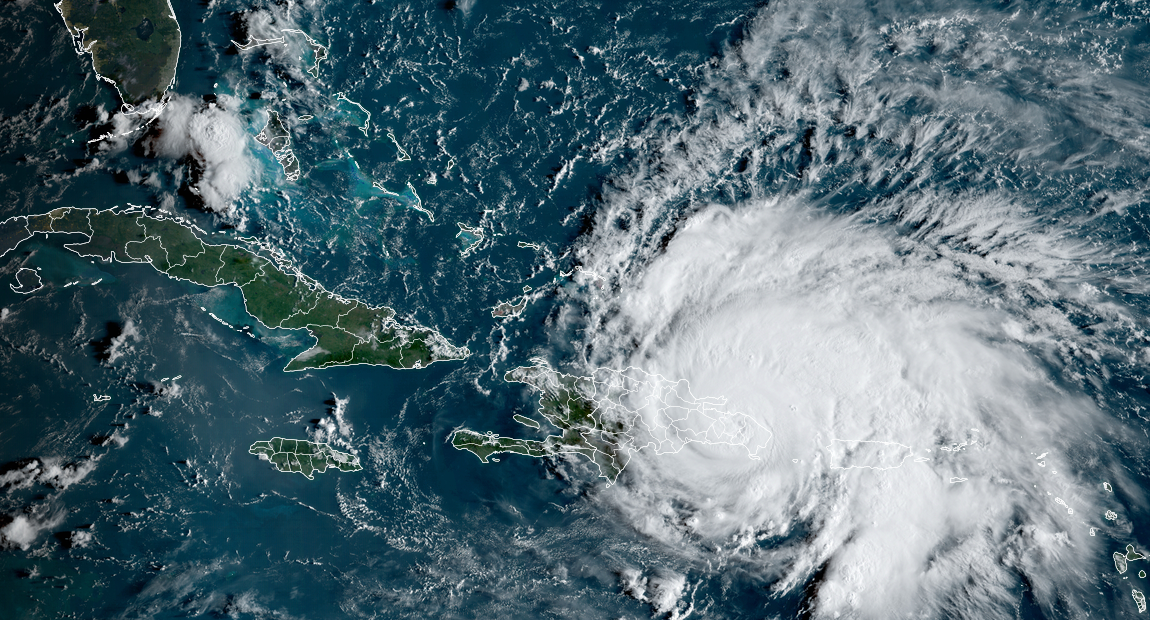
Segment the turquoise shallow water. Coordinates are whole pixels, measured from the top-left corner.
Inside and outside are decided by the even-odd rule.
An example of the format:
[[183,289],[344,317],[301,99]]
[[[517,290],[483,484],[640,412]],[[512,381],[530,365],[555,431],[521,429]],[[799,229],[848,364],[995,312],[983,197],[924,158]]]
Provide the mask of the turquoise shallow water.
[[[148,205],[191,218],[215,237],[253,237],[284,250],[302,270],[341,295],[391,307],[474,352],[469,359],[410,372],[361,366],[302,373],[280,372],[308,343],[301,333],[266,329],[245,316],[239,292],[174,282],[145,265],[95,264],[66,251],[63,239],[33,239],[0,261],[0,277],[13,284],[19,268],[38,269],[45,288],[25,296],[0,285],[0,532],[0,616],[17,618],[838,617],[1089,617],[1137,617],[1132,590],[1150,591],[1144,578],[1114,572],[1111,552],[1145,540],[1146,289],[1146,88],[1150,57],[1141,7],[1047,3],[967,3],[900,7],[879,3],[503,4],[475,2],[312,4],[186,3],[174,6],[185,36],[169,116],[119,142],[89,142],[114,127],[115,94],[77,57],[51,4],[12,3],[0,23],[6,90],[0,94],[0,189],[6,217],[68,206]],[[1077,520],[1059,521],[1043,512],[1049,502],[1009,459],[972,477],[1013,498],[982,528],[913,530],[941,538],[914,567],[920,594],[867,607],[868,563],[848,554],[853,540],[866,540],[868,505],[850,486],[893,484],[817,471],[779,492],[740,468],[699,494],[693,475],[728,462],[719,451],[642,461],[609,488],[584,460],[511,457],[486,465],[446,441],[457,427],[535,438],[512,414],[532,415],[535,397],[522,385],[502,382],[504,371],[537,358],[575,373],[603,364],[648,363],[689,373],[697,365],[680,336],[727,310],[695,281],[672,282],[661,300],[673,317],[645,322],[644,295],[686,250],[675,239],[709,230],[716,204],[734,221],[760,213],[799,213],[786,224],[747,233],[777,255],[740,242],[738,226],[717,243],[736,267],[699,274],[697,281],[744,280],[755,286],[717,291],[761,309],[751,328],[714,331],[720,365],[759,329],[804,318],[770,311],[771,299],[817,291],[832,305],[881,274],[892,312],[918,303],[941,316],[951,307],[1003,312],[993,329],[963,331],[986,347],[1018,342],[1017,365],[966,374],[1038,377],[1030,428],[1046,429],[1048,402],[1079,402],[1083,413],[1049,449],[1068,483],[1054,490],[1078,508]],[[363,472],[284,475],[246,452],[250,443],[276,436],[323,440],[359,455]],[[303,176],[289,183],[271,152],[254,142],[270,110],[284,118]],[[232,42],[300,28],[329,49],[316,78],[291,33],[288,47],[239,51]],[[828,387],[847,348],[791,336],[776,332],[779,352],[795,340],[804,346],[780,367],[824,364]],[[894,257],[859,251],[833,226],[810,233],[812,220],[882,237]],[[977,402],[988,434],[1011,397],[1005,390]],[[247,176],[221,215],[205,196],[241,172]],[[783,437],[802,415],[781,407],[764,421]],[[523,295],[532,286],[523,315],[500,320],[491,309]],[[170,116],[181,109],[217,124],[182,131]],[[166,152],[160,144],[181,131],[196,148]],[[979,383],[934,367],[941,386]],[[940,423],[931,447],[958,444]],[[966,541],[985,538],[993,552],[967,551]],[[789,468],[783,444],[768,467]],[[948,286],[915,278],[938,270]],[[1099,490],[1101,479],[1120,481],[1114,494]],[[813,255],[808,271],[784,268]],[[738,502],[760,496],[761,512]]]

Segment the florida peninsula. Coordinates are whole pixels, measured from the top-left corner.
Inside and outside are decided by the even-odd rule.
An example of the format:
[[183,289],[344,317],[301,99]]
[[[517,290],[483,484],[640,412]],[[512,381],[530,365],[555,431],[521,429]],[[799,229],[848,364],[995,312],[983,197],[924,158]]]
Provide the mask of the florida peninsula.
[[162,96],[174,80],[181,44],[181,31],[169,0],[61,0],[54,5],[62,17],[78,54],[91,54],[93,67],[99,78],[115,85],[124,104],[136,104],[150,98]]

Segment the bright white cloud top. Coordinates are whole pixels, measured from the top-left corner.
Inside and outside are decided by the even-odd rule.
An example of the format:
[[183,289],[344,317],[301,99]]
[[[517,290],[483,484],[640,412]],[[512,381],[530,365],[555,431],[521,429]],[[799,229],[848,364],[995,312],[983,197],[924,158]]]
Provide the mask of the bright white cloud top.
[[[728,411],[722,397],[697,398],[684,379],[675,382],[632,366],[621,371],[600,367],[589,377],[560,374],[541,363],[535,366],[518,368],[508,373],[505,380],[526,383],[540,393],[538,413],[563,433],[540,440],[519,439],[458,429],[451,436],[452,444],[458,449],[470,451],[486,463],[492,454],[515,453],[539,457],[563,454],[581,454],[597,465],[601,476],[613,484],[629,462],[633,452],[649,449],[656,454],[678,454],[688,443],[742,447],[751,459],[758,460],[771,439],[771,433],[762,423],[742,413]],[[515,416],[516,421],[536,429],[540,426],[529,418]]]

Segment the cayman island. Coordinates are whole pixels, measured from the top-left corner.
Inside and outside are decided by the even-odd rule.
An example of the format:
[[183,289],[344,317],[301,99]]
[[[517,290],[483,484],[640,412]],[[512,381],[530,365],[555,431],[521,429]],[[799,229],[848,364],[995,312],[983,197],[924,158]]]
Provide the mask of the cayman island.
[[249,453],[265,458],[275,465],[278,471],[300,473],[310,480],[313,479],[313,473],[323,473],[330,467],[335,468],[342,472],[351,472],[363,470],[357,456],[335,450],[325,443],[317,443],[299,439],[288,439],[275,437],[270,440],[254,442],[249,449]]
[[36,234],[79,234],[87,239],[64,246],[81,256],[125,263],[146,263],[168,276],[209,287],[236,286],[242,292],[247,312],[267,328],[305,329],[317,340],[314,346],[292,359],[283,370],[296,371],[357,364],[380,365],[400,369],[423,368],[436,361],[464,359],[470,351],[453,345],[433,329],[398,322],[394,310],[386,306],[373,306],[334,294],[267,248],[250,248],[228,243],[209,244],[200,238],[194,225],[158,213],[147,216],[140,206],[102,210],[87,208],[60,208],[41,215],[11,217],[0,224],[0,257]]
[[136,104],[150,98],[162,96],[174,80],[181,44],[181,32],[169,0],[119,0],[113,3],[102,0],[61,0],[54,5],[62,17],[78,53],[91,54],[93,67],[98,77],[115,85],[124,104]]

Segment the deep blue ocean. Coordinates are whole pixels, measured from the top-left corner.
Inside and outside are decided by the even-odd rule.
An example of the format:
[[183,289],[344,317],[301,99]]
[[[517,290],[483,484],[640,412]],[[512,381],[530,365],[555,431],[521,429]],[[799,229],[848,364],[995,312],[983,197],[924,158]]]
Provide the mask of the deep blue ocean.
[[[1150,290],[1150,7],[1141,2],[517,2],[474,0],[248,3],[226,0],[173,3],[183,43],[167,106],[155,119],[120,114],[117,95],[76,51],[51,2],[13,0],[0,13],[0,217],[42,213],[58,207],[146,206],[191,219],[216,239],[253,238],[281,249],[299,268],[342,296],[394,307],[402,318],[434,328],[472,355],[411,371],[361,365],[285,374],[284,364],[310,345],[305,333],[267,329],[246,314],[239,290],[176,282],[146,265],[94,262],[66,250],[67,238],[34,237],[0,260],[0,281],[14,285],[20,268],[37,269],[44,287],[26,295],[0,287],[0,618],[1139,618],[1137,594],[1150,589],[1139,559],[1119,573],[1113,554],[1149,556]],[[722,447],[694,446],[675,456],[640,452],[613,486],[584,459],[503,456],[488,465],[447,442],[455,428],[542,439],[511,415],[534,415],[536,395],[503,373],[534,362],[575,374],[638,365],[726,401],[772,430],[774,446],[762,462]],[[274,436],[327,440],[359,455],[363,471],[305,476],[278,472],[246,449]],[[285,120],[302,176],[289,181],[272,152],[254,141],[272,111]],[[835,440],[882,442],[909,450],[894,467],[873,467],[860,443],[836,453]],[[527,297],[523,314],[499,319],[491,309]],[[319,64],[301,31],[327,49]],[[282,36],[283,42],[242,49],[239,43]]]

